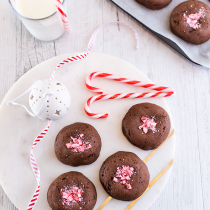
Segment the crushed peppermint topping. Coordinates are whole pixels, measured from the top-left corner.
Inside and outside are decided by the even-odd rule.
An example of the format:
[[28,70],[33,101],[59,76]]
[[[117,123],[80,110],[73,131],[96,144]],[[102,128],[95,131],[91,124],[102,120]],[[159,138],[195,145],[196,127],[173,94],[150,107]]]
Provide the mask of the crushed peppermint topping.
[[71,205],[71,203],[80,202],[84,199],[83,198],[82,195],[83,191],[77,187],[70,188],[66,187],[64,188],[63,188],[59,191],[61,191],[62,199],[62,204]]
[[144,122],[143,125],[139,126],[139,129],[143,129],[143,132],[146,134],[147,133],[150,128],[154,134],[156,131],[156,126],[157,124],[154,120],[154,118],[151,119],[146,117],[142,117],[141,120],[142,121]]
[[88,143],[90,142],[86,142],[83,140],[82,139],[84,136],[84,134],[80,134],[78,138],[76,138],[70,137],[70,143],[67,143],[66,146],[67,148],[71,148],[75,149],[72,151],[77,152],[83,152],[88,149],[92,148],[91,144]]
[[119,182],[125,185],[126,185],[127,189],[132,189],[131,185],[127,182],[130,180],[131,180],[131,176],[135,173],[134,170],[134,168],[132,167],[122,165],[124,166],[120,167],[117,167],[117,170],[116,175],[113,179],[114,182]]
[[184,13],[183,17],[185,18],[188,25],[192,28],[196,29],[201,27],[201,23],[200,25],[199,21],[201,17],[204,18],[205,16],[204,9],[203,7],[197,12],[199,13],[187,15]]

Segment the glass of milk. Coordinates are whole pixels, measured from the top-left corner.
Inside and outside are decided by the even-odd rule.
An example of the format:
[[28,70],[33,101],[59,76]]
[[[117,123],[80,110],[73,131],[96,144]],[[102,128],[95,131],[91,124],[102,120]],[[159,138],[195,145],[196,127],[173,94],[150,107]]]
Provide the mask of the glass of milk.
[[[60,37],[65,31],[63,23],[61,19],[60,13],[57,11],[54,0],[9,0],[9,2],[14,10],[18,15],[20,18],[22,22],[31,34],[36,38],[43,41],[51,41],[56,39]],[[65,10],[66,12],[66,0],[61,0]]]

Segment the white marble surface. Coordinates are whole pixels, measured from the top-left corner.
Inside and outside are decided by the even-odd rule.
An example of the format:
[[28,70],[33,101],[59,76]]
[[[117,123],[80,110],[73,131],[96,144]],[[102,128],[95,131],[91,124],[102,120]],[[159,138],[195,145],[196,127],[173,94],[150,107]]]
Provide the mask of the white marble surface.
[[[55,79],[61,81],[69,91],[71,96],[72,101],[71,106],[66,116],[57,121],[53,122],[44,140],[36,147],[34,152],[41,174],[41,185],[40,196],[34,210],[46,210],[50,208],[47,202],[47,191],[52,181],[61,174],[73,170],[80,171],[92,181],[96,187],[98,196],[95,208],[96,210],[108,196],[101,186],[99,179],[99,170],[104,160],[117,151],[130,151],[136,153],[142,160],[152,151],[144,151],[130,144],[122,134],[121,126],[122,120],[125,114],[131,106],[137,103],[147,102],[154,103],[162,107],[169,112],[169,110],[163,98],[114,100],[110,101],[96,102],[90,107],[95,113],[109,112],[109,119],[93,119],[86,115],[84,111],[84,106],[85,102],[93,93],[88,90],[85,86],[85,79],[87,75],[100,69],[101,72],[112,73],[119,76],[146,82],[152,82],[136,68],[128,63],[117,58],[107,55],[93,53],[83,60],[69,64],[59,69],[56,73]],[[54,69],[57,64],[68,57],[77,55],[71,54],[56,57],[44,62],[33,68],[18,80],[9,91],[3,101],[0,107],[0,127],[1,131],[0,144],[0,150],[1,158],[5,161],[0,161],[0,183],[10,199],[21,210],[26,209],[29,201],[35,190],[36,181],[30,166],[30,149],[34,139],[46,126],[47,122],[29,116],[23,108],[11,105],[7,107],[7,102],[16,97],[27,89],[37,80],[41,80],[49,78]],[[54,152],[54,142],[57,134],[61,128],[75,122],[84,122],[93,125],[99,133],[102,139],[102,149],[99,157],[96,162],[88,166],[72,167],[61,164],[57,159]],[[151,182],[174,157],[175,143],[174,134],[147,163],[150,174]],[[149,90],[102,79],[94,79],[93,84],[103,89],[105,93],[136,92],[145,92]],[[168,178],[170,169],[161,178],[133,208],[138,209],[147,210],[158,196],[163,188]],[[108,209],[113,208],[117,210],[124,209],[128,206],[130,202],[118,201],[114,199],[103,209]],[[27,106],[29,94],[18,100],[18,102]],[[7,139],[6,143],[3,139]]]
[[[97,27],[106,22],[118,20],[128,23],[135,28],[140,36],[140,47],[138,51],[133,50],[135,46],[135,41],[130,31],[122,26],[111,26],[106,28],[99,34],[94,51],[113,55],[131,63],[147,75],[153,82],[167,86],[173,87],[176,91],[176,95],[172,98],[168,98],[167,101],[171,111],[176,129],[176,147],[175,160],[172,173],[164,189],[159,197],[149,210],[209,210],[210,206],[210,179],[209,181],[210,173],[210,145],[209,141],[210,135],[210,105],[209,107],[210,99],[210,73],[209,69],[195,65],[186,60],[139,25],[131,18],[111,4],[106,0],[99,0],[83,1],[69,0],[68,13],[70,19],[73,32],[70,36],[66,34],[54,42],[44,43],[33,38],[27,31],[16,16],[10,7],[7,1],[0,1],[0,27],[1,31],[0,36],[0,102],[17,79],[33,67],[47,59],[55,56],[72,52],[83,51],[86,49],[90,36]],[[1,188],[0,193],[0,209],[7,210],[16,210]]]

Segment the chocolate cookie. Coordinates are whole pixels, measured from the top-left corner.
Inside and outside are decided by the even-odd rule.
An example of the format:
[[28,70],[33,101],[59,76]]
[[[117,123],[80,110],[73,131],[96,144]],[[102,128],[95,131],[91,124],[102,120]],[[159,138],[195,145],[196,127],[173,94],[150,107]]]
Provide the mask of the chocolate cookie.
[[126,114],[122,122],[122,129],[123,133],[130,143],[144,150],[152,150],[158,148],[165,140],[169,134],[170,130],[170,119],[168,113],[162,108],[161,107],[154,104],[148,103],[140,103],[142,104],[137,104],[131,107],[127,113]]
[[114,198],[120,200],[126,201],[130,201],[135,199],[142,195],[147,188],[149,183],[150,175],[148,169],[146,165],[138,156],[131,152],[119,151],[106,159],[102,165],[99,173],[100,181],[103,187],[108,194]]
[[136,0],[137,2],[143,5],[152,10],[158,10],[163,8],[170,4],[172,0]]
[[73,166],[87,165],[93,163],[99,156],[101,148],[101,139],[98,133],[94,127],[92,125],[84,123],[80,123],[78,122],[65,127],[59,132],[56,138],[54,147],[55,149],[55,153],[59,161],[60,161],[65,164]]
[[96,203],[97,197],[97,195],[95,187],[91,181],[81,173],[73,171],[71,172],[65,173],[61,175],[53,181],[48,190],[47,197],[48,202],[50,207],[54,210],[92,210],[94,207]]
[[170,21],[170,23],[171,31],[176,35],[187,42],[195,44],[201,44],[209,40],[210,38],[210,9],[205,3],[198,1],[186,1],[182,3],[175,7],[171,14]]

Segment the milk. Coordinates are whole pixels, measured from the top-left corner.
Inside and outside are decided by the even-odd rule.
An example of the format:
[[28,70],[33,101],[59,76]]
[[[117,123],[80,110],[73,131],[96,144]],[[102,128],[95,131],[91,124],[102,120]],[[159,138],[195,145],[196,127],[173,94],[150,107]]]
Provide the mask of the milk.
[[23,23],[32,35],[38,39],[44,41],[50,41],[54,40],[58,38],[63,34],[65,30],[59,13],[56,8],[55,4],[55,0],[11,0],[11,4],[16,12],[18,13]]
[[54,13],[55,13],[56,9],[55,2],[55,0],[17,0],[17,8],[19,13],[26,17],[33,19],[40,19],[48,17]]

